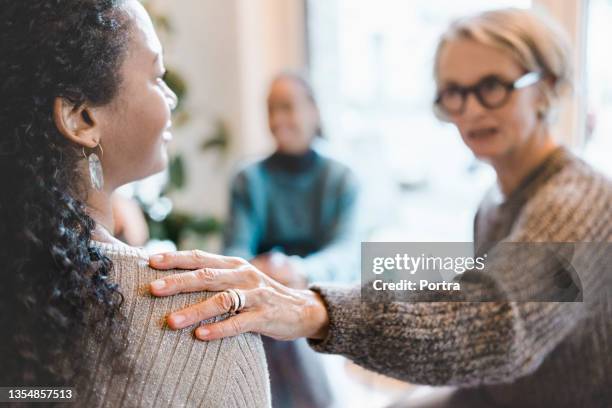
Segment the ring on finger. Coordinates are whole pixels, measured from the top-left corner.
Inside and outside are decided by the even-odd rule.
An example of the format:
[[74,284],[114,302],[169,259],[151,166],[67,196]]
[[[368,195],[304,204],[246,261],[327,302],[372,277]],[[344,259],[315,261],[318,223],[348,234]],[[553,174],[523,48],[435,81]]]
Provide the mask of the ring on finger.
[[232,304],[229,310],[229,313],[237,313],[244,308],[246,302],[246,298],[244,294],[245,293],[238,289],[228,289],[224,291],[229,295],[232,300]]

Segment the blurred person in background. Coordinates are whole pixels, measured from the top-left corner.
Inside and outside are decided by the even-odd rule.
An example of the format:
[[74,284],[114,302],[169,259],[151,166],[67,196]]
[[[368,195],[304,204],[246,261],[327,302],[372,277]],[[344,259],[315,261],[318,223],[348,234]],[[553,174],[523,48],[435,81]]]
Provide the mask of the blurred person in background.
[[[316,139],[323,136],[320,115],[311,86],[303,76],[294,72],[283,72],[272,80],[267,98],[269,127],[276,144],[276,151],[265,159],[250,165],[239,172],[232,183],[230,211],[225,236],[225,254],[249,259],[264,273],[290,287],[305,288],[309,282],[320,281],[349,283],[358,280],[359,241],[356,215],[358,190],[354,175],[345,165],[318,152],[314,146]],[[329,405],[330,399],[326,377],[316,355],[304,342],[286,343],[265,339],[264,344],[268,356],[274,407],[320,407]]]
[[299,73],[285,72],[278,75],[271,83],[268,98],[268,116],[270,130],[276,144],[276,151],[268,157],[241,170],[232,182],[230,212],[224,240],[225,254],[251,259],[261,270],[280,282],[293,287],[305,287],[308,282],[330,281],[348,283],[358,279],[354,265],[359,243],[356,231],[356,216],[358,189],[354,175],[345,165],[318,152],[314,146],[316,139],[323,136],[319,111],[310,84]]
[[[557,24],[528,10],[509,9],[483,12],[454,22],[445,32],[437,48],[434,73],[437,89],[434,108],[438,117],[455,125],[464,142],[477,157],[493,166],[498,181],[482,201],[475,219],[475,254],[480,255],[505,243],[601,243],[606,249],[591,257],[573,253],[583,298],[576,302],[552,302],[510,301],[526,294],[545,292],[555,286],[540,278],[558,270],[547,254],[524,267],[521,259],[500,251],[488,258],[486,271],[471,270],[464,294],[501,300],[493,302],[451,301],[456,298],[447,291],[430,291],[431,299],[448,299],[444,302],[400,301],[362,302],[360,286],[342,288],[324,284],[310,285],[309,289],[295,289],[277,282],[244,260],[190,252],[169,253],[151,260],[154,268],[212,269],[215,273],[204,278],[192,273],[170,276],[151,284],[151,292],[159,297],[199,290],[239,289],[246,299],[240,312],[225,321],[196,327],[195,336],[206,341],[249,331],[284,340],[305,337],[316,351],[343,355],[367,368],[408,382],[450,387],[435,390],[426,401],[406,401],[401,405],[419,407],[608,407],[612,405],[612,277],[609,245],[612,241],[612,182],[558,143],[551,131],[556,107],[569,86],[572,73],[567,38]],[[208,300],[170,314],[167,320],[171,328],[180,329],[226,312],[231,303],[224,291]],[[537,267],[550,264],[554,269]]]

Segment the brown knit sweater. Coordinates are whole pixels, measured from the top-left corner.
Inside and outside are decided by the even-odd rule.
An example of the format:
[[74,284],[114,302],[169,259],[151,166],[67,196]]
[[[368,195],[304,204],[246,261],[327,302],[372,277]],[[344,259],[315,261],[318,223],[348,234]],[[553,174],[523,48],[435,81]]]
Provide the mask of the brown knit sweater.
[[[393,302],[374,304],[360,301],[360,290],[313,286],[322,296],[329,310],[330,332],[324,341],[309,341],[316,351],[345,355],[365,367],[390,376],[416,383],[461,386],[458,398],[483,402],[478,406],[532,407],[612,407],[612,262],[581,269],[580,280],[583,286],[584,301],[568,303],[552,302],[452,302],[430,303]],[[475,244],[477,252],[496,242],[612,242],[612,183],[565,149],[561,148],[552,153],[509,197],[503,199],[500,194],[489,194],[480,207],[475,224]],[[502,287],[511,290],[521,287],[537,287],[538,281],[528,269],[519,276],[496,276]],[[454,400],[449,406],[462,406],[460,400]],[[610,245],[603,258],[611,259]]]
[[144,251],[131,247],[97,243],[113,263],[111,279],[119,284],[119,289],[125,299],[121,310],[127,321],[127,351],[120,357],[128,368],[122,372],[112,372],[110,364],[116,356],[109,355],[105,333],[95,333],[88,338],[86,347],[95,380],[85,379],[77,389],[78,407],[270,407],[270,398],[268,370],[260,337],[250,333],[217,341],[205,342],[194,339],[193,328],[173,331],[164,326],[164,318],[170,312],[198,302],[210,295],[206,293],[184,294],[166,298],[154,298],[148,292],[148,283],[168,273],[154,270],[148,267],[148,256]]

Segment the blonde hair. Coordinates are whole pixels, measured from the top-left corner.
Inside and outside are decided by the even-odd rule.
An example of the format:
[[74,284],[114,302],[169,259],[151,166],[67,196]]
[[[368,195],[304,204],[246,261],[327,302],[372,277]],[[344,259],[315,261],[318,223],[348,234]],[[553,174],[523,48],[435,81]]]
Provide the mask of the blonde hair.
[[448,42],[458,39],[468,39],[484,45],[494,47],[510,55],[527,71],[540,73],[543,79],[540,83],[540,88],[544,95],[545,102],[539,114],[549,122],[553,120],[555,110],[561,97],[572,87],[572,66],[570,56],[569,40],[566,33],[559,24],[547,16],[530,10],[510,8],[483,12],[456,20],[449,27],[440,39],[436,50],[434,62],[434,79],[438,82],[438,66],[440,54]]

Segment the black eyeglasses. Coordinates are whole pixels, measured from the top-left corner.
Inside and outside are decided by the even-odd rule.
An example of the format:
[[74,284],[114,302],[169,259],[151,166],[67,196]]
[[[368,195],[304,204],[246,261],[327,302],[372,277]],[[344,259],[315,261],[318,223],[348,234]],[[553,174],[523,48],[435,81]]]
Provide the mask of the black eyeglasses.
[[444,114],[453,115],[462,114],[465,108],[467,98],[470,93],[474,93],[477,99],[482,106],[488,109],[494,109],[503,106],[508,100],[511,94],[514,90],[524,88],[532,85],[536,83],[541,79],[541,75],[536,72],[529,72],[519,78],[513,82],[506,81],[494,75],[488,76],[482,79],[474,85],[466,87],[455,85],[451,85],[445,89],[439,92],[435,100],[435,106]]

